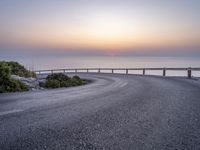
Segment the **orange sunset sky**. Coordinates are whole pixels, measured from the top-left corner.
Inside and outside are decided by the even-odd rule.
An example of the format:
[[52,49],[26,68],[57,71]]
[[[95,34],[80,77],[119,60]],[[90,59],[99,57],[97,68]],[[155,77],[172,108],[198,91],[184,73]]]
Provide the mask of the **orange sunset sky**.
[[77,51],[77,53],[84,50],[91,51],[114,52],[122,54],[128,52],[140,51],[150,49],[154,49],[164,51],[172,49],[180,51],[184,49],[183,54],[186,49],[198,52],[200,48],[200,15],[200,0],[123,0],[76,0],[78,1],[70,0],[54,0],[36,0],[32,1],[22,0],[18,0],[8,1],[4,0],[0,2],[0,51],[6,51],[11,53],[20,48],[25,49],[28,51],[34,51],[34,49],[55,49],[62,49],[62,51]]

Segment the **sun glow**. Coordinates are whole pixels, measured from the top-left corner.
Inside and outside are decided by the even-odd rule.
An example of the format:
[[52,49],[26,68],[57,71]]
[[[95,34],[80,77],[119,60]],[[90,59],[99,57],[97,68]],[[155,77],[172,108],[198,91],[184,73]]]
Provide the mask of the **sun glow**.
[[[90,49],[92,50],[97,49],[101,50],[102,49],[110,51],[114,50],[139,49],[145,48],[174,47],[192,45],[199,45],[199,31],[191,29],[196,28],[191,25],[172,18],[171,20],[165,19],[153,14],[153,16],[145,14],[145,11],[140,13],[136,10],[132,10],[128,12],[124,11],[108,9],[92,9],[82,13],[82,11],[66,17],[67,12],[62,14],[66,14],[58,17],[56,14],[53,18],[49,17],[40,17],[35,20],[24,20],[24,22],[17,22],[16,26],[11,28],[7,31],[2,30],[2,34],[0,34],[0,42],[9,45],[20,45],[30,47],[36,47],[72,49]],[[9,34],[7,34],[9,30]]]
[[118,16],[119,17],[114,16],[102,15],[97,15],[95,18],[91,19],[89,26],[89,30],[92,36],[99,38],[101,38],[105,40],[109,40],[114,38],[114,39],[124,35],[128,33],[130,28],[130,23],[129,23],[124,19],[123,18]]

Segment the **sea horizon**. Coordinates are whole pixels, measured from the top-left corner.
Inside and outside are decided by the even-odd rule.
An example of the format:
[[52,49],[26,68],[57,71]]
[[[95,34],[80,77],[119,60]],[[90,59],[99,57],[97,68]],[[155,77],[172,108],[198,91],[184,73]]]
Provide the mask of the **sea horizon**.
[[[24,65],[27,69],[32,70],[37,70],[56,69],[60,69],[67,68],[65,69],[76,68],[163,68],[161,67],[175,68],[184,67],[182,68],[193,67],[199,67],[200,65],[200,57],[188,57],[162,56],[107,56],[60,56],[32,57],[28,56],[30,57],[17,58],[13,59],[14,58],[0,58],[1,60],[10,61],[17,61]],[[183,71],[168,71],[168,75],[175,76],[173,75],[180,76],[185,76],[187,72]],[[158,75],[162,74],[161,73],[160,71],[148,71],[147,74]],[[130,71],[130,73],[136,74],[140,74],[143,72],[139,71]],[[200,73],[198,72],[193,72],[193,76],[200,77]],[[117,71],[117,73],[123,73],[123,71]],[[109,71],[104,71],[105,73],[109,73]]]

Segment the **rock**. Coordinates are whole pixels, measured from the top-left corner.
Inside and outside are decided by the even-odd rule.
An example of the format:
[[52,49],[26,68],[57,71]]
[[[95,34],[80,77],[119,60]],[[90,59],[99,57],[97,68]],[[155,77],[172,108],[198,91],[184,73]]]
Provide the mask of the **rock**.
[[35,90],[40,89],[39,82],[36,78],[29,77],[29,78],[22,77],[15,75],[11,75],[11,78],[15,80],[18,80],[25,84],[29,89],[30,90]]

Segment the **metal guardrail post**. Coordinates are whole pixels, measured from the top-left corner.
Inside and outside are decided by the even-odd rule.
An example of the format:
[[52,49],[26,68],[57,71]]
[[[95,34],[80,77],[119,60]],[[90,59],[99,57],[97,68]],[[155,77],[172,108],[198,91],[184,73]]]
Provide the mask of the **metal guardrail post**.
[[75,73],[77,73],[77,69],[75,69]]
[[51,74],[53,74],[53,70],[51,70]]
[[126,69],[126,74],[128,74],[128,69]]
[[143,69],[143,75],[145,75],[145,69]]
[[100,73],[100,67],[98,70],[98,73]]
[[89,71],[89,69],[87,69],[87,74]]
[[114,73],[114,69],[112,69],[112,73]]
[[163,68],[163,76],[166,76],[166,68]]
[[188,77],[190,80],[192,76],[192,72],[191,68],[189,68],[187,69],[188,73]]

